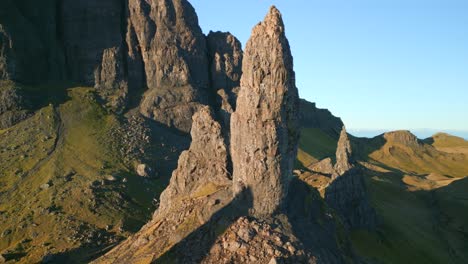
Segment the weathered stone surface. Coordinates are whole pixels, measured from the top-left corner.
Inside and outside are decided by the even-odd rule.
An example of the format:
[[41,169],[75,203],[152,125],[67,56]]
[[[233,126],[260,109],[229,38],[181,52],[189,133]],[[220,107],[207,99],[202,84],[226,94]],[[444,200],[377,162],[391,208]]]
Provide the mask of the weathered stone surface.
[[99,91],[102,97],[105,98],[109,106],[116,111],[120,111],[124,109],[126,105],[128,92],[128,86],[124,64],[123,54],[120,47],[114,47],[103,50],[101,64],[96,67],[95,74],[95,86]]
[[230,91],[234,88],[239,86],[242,73],[242,67],[243,53],[241,44],[237,38],[230,33],[220,32],[210,32],[207,37],[208,52],[210,64],[211,82],[213,89],[216,90],[222,89],[226,91]]
[[352,155],[351,144],[348,137],[345,127],[343,126],[338,143],[337,147],[336,156],[336,163],[334,167],[335,171],[338,174],[334,176],[342,175],[353,168],[354,166],[354,159]]
[[186,132],[190,131],[191,121],[190,117],[204,104],[209,103],[209,87],[207,51],[205,38],[198,24],[198,19],[192,6],[186,0],[154,0],[150,3],[142,0],[131,0],[129,4],[130,20],[133,27],[140,47],[146,75],[146,80],[149,90],[145,93],[141,105],[141,113],[146,116],[164,124]]
[[213,189],[219,189],[220,186],[231,185],[230,174],[228,167],[228,154],[226,145],[222,133],[220,124],[214,120],[213,116],[209,107],[205,106],[198,111],[193,117],[193,125],[191,133],[192,141],[189,150],[183,152],[179,158],[178,168],[174,171],[169,185],[161,195],[161,202],[159,211],[163,212],[170,209],[172,203],[176,200],[184,197],[201,195]]
[[[209,264],[222,263],[308,263],[312,264],[317,263],[315,257],[310,254],[298,240],[297,238],[290,234],[286,230],[279,228],[275,229],[268,223],[245,217],[241,217],[230,226],[225,233],[218,238],[210,249],[208,256],[201,261],[201,263]],[[276,259],[281,260],[277,262]],[[180,263],[187,263],[183,261]]]
[[137,174],[142,177],[149,177],[152,173],[152,169],[146,164],[138,164],[136,170]]
[[253,203],[252,214],[256,216],[269,215],[279,209],[287,193],[289,182],[292,176],[293,165],[297,150],[297,144],[299,136],[298,115],[298,108],[299,102],[297,89],[295,85],[295,74],[293,70],[293,61],[286,36],[280,12],[273,6],[265,19],[254,28],[245,50],[243,64],[243,73],[236,111],[231,118],[231,148],[233,167],[234,193],[240,192],[245,188],[249,188],[253,195]]
[[235,110],[237,95],[236,93],[237,89],[240,85],[240,80],[242,73],[242,64],[243,54],[241,44],[232,34],[221,32],[210,32],[207,37],[208,54],[210,65],[210,76],[212,89],[217,92],[217,98],[215,108],[218,109],[223,117],[224,124],[229,128],[230,120],[230,116]]

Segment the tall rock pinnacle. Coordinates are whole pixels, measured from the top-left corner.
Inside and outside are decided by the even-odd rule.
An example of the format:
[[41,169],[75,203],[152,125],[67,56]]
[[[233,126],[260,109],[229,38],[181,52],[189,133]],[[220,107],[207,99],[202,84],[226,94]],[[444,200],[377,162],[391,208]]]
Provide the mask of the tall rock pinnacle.
[[336,159],[335,170],[338,175],[342,175],[346,172],[353,168],[353,162],[351,145],[347,134],[346,128],[343,126],[338,143],[337,148],[336,155]]
[[289,183],[292,176],[293,163],[296,155],[299,135],[298,116],[298,108],[299,102],[297,89],[295,85],[295,74],[293,70],[293,60],[288,42],[285,35],[284,26],[280,12],[273,6],[263,21],[254,27],[251,37],[246,46],[243,62],[243,74],[241,80],[241,87],[237,102],[237,107],[231,119],[231,148],[233,167],[234,192],[238,193],[247,187],[252,192],[253,200],[252,216],[264,216],[274,213],[281,206],[288,189]]

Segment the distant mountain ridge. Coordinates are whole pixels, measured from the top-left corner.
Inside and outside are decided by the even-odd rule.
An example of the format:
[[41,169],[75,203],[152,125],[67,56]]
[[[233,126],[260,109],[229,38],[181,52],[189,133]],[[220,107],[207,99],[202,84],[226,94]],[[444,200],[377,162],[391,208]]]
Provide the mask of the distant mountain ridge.
[[[425,139],[433,136],[439,133],[445,133],[463,138],[468,141],[468,130],[448,130],[441,128],[439,129],[410,129],[411,132],[421,139]],[[390,129],[354,129],[352,128],[347,131],[351,134],[357,137],[366,137],[371,138],[382,134],[386,132],[395,131]]]

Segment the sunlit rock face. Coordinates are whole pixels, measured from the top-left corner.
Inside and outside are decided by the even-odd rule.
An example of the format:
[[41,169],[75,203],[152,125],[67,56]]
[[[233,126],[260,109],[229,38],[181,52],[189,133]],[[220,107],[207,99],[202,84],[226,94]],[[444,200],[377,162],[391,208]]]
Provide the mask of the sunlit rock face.
[[295,74],[293,70],[293,61],[288,42],[285,36],[284,26],[280,12],[273,6],[263,21],[252,30],[252,35],[246,46],[243,62],[243,72],[240,91],[238,96],[236,109],[231,118],[231,149],[233,164],[233,170],[234,192],[237,193],[248,187],[252,191],[253,201],[252,216],[263,216],[272,214],[280,208],[287,193],[289,183],[292,176],[293,164],[296,154],[299,135],[298,118],[298,93],[295,83]]

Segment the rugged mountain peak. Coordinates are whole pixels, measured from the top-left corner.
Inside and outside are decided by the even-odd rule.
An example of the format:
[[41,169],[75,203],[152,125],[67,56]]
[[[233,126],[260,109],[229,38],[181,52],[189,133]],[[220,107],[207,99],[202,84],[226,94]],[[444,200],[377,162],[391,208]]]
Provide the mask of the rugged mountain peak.
[[338,143],[337,148],[336,155],[336,159],[335,170],[338,175],[342,175],[354,167],[353,163],[354,163],[352,152],[351,145],[345,126],[343,126]]
[[231,118],[231,150],[233,165],[234,192],[238,193],[247,187],[253,194],[253,206],[251,214],[259,217],[272,214],[280,208],[287,193],[289,183],[292,176],[293,165],[296,154],[299,134],[298,117],[298,93],[295,83],[295,74],[293,70],[293,61],[280,13],[272,6],[264,21],[255,26],[245,49],[242,70],[241,86],[237,101],[237,107]]

